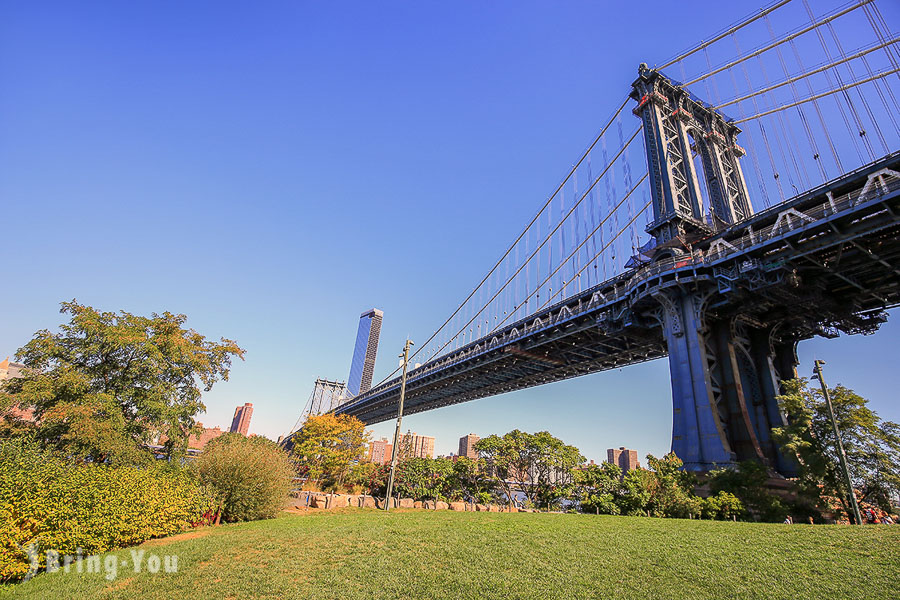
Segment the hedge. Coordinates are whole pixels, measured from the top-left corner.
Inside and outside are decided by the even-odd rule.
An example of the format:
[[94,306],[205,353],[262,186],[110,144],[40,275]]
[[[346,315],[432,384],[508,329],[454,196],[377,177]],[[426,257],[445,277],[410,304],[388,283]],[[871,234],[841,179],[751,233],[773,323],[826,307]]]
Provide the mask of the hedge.
[[69,462],[40,449],[36,444],[20,439],[0,440],[0,581],[14,581],[22,578],[29,572],[28,546],[37,551],[43,568],[47,550],[54,550],[63,555],[74,555],[78,552],[85,556],[175,533],[200,523],[213,506],[212,497],[188,474],[164,464],[145,467],[99,465]]

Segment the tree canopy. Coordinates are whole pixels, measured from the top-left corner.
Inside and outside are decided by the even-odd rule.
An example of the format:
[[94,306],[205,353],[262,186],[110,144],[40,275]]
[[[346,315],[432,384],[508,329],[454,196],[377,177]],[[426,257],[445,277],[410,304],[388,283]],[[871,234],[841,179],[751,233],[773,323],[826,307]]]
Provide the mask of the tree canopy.
[[160,436],[165,436],[165,450],[170,456],[182,454],[186,448],[188,436],[195,426],[194,417],[206,409],[200,396],[220,380],[228,380],[232,357],[243,358],[245,351],[231,340],[210,341],[192,329],[184,327],[186,316],[167,312],[146,317],[124,312],[102,312],[74,301],[61,303],[61,313],[70,315],[69,322],[61,325],[58,333],[41,329],[15,356],[27,366],[21,377],[6,381],[2,389],[2,404],[34,409],[36,437],[44,443],[73,455],[96,461],[133,462],[148,458],[150,454],[142,448]]
[[[797,457],[800,467],[800,492],[818,504],[819,510],[827,510],[826,502],[828,497],[838,499],[846,512],[850,515],[847,492],[840,473],[837,446],[824,398],[820,390],[808,388],[806,379],[785,381],[785,394],[778,398],[789,424],[785,427],[773,429],[773,437],[787,450]],[[900,490],[900,425],[889,421],[883,421],[867,406],[868,401],[846,387],[839,385],[829,390],[835,416],[841,435],[854,488],[859,500],[890,510],[890,498],[896,496]]]
[[480,440],[475,446],[495,474],[508,498],[513,498],[514,490],[521,490],[532,504],[539,507],[549,506],[572,491],[575,469],[585,461],[578,448],[567,444],[545,431],[532,434],[516,429],[502,436],[492,435]]
[[294,434],[291,440],[293,444],[292,454],[296,460],[300,474],[324,487],[339,485],[347,482],[354,464],[364,456],[369,438],[369,434],[360,420],[352,416],[327,413],[322,415],[309,417],[301,429]]

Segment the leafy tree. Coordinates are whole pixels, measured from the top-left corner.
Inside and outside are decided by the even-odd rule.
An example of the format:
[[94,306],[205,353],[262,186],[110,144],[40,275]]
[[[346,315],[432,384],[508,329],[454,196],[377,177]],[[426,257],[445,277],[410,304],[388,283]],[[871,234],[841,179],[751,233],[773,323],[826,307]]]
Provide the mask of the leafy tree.
[[742,516],[745,512],[744,506],[740,499],[728,492],[720,491],[719,493],[702,500],[700,503],[701,509],[701,515],[703,518],[724,520],[730,520]]
[[763,521],[774,522],[781,522],[788,513],[788,507],[776,496],[767,489],[767,482],[769,475],[765,466],[755,461],[742,461],[734,468],[723,468],[710,471],[708,482],[710,490],[713,494],[728,493],[738,498],[747,511],[755,518]]
[[461,495],[461,491],[453,489],[453,462],[443,458],[425,458],[418,457],[406,459],[400,464],[395,482],[396,492],[402,497],[408,497],[418,500],[442,500]]
[[464,498],[472,500],[478,503],[486,504],[491,502],[493,498],[493,493],[497,485],[496,479],[492,477],[486,467],[484,459],[472,459],[465,456],[459,456],[453,463],[453,475],[452,486],[454,490],[458,490]]
[[625,488],[622,478],[622,469],[616,465],[608,462],[604,462],[600,465],[593,464],[576,471],[576,490],[582,512],[615,515],[622,513],[620,505],[625,493]]
[[621,513],[631,516],[645,516],[658,484],[655,474],[647,469],[638,468],[628,471],[623,479],[624,493],[620,503]]
[[322,489],[331,488],[339,488],[351,480],[354,467],[362,458],[366,450],[369,437],[364,425],[359,419],[348,415],[327,414],[309,417],[301,429],[294,434],[292,454],[295,458],[300,475],[306,476],[309,482],[316,482]]
[[[846,488],[840,473],[836,441],[821,390],[809,388],[805,379],[784,382],[785,394],[777,397],[789,423],[786,427],[773,429],[773,438],[788,452],[796,456],[800,466],[800,492],[821,510],[829,509],[826,497],[837,498],[846,514],[851,514]],[[834,414],[840,430],[854,489],[858,499],[878,506],[884,510],[890,510],[890,498],[895,497],[900,489],[900,426],[895,423],[881,420],[876,413],[867,407],[868,401],[849,389],[840,385],[830,390]]]
[[697,480],[692,473],[682,470],[683,463],[674,453],[670,453],[658,459],[652,455],[647,455],[648,468],[654,473],[656,481],[655,485],[651,487],[650,499],[647,508],[653,516],[685,518],[694,515],[700,515],[702,504],[699,498],[692,493]]
[[[454,476],[454,462],[448,459],[414,457],[399,461],[396,469],[393,494],[398,497],[419,500],[453,500],[463,498],[463,493]],[[390,463],[377,467],[370,481],[369,490],[372,495],[383,497],[386,493],[387,483],[390,471]]]
[[295,471],[287,453],[270,440],[261,436],[246,437],[239,433],[227,433],[210,441],[191,465],[196,470],[200,482],[212,488],[218,494],[222,508],[222,519],[229,522],[252,520],[275,517],[282,506],[291,488]]
[[567,445],[546,431],[530,434],[516,429],[502,436],[493,435],[480,440],[475,446],[495,474],[508,498],[512,498],[515,490],[521,490],[532,504],[538,507],[548,507],[570,494],[574,489],[575,468],[584,462],[584,458],[574,446]]
[[195,429],[194,417],[205,410],[200,391],[209,391],[218,380],[227,380],[233,356],[243,358],[244,352],[233,340],[210,341],[195,331],[183,327],[187,317],[167,312],[144,317],[124,312],[102,312],[74,301],[62,303],[61,313],[70,315],[70,321],[60,327],[59,334],[42,329],[15,355],[26,367],[22,377],[8,380],[2,388],[0,406],[16,404],[25,408],[33,408],[37,422],[35,434],[44,444],[93,461],[136,462],[149,458],[149,453],[140,449],[160,435],[166,436],[165,450],[171,457],[185,453],[188,435]]

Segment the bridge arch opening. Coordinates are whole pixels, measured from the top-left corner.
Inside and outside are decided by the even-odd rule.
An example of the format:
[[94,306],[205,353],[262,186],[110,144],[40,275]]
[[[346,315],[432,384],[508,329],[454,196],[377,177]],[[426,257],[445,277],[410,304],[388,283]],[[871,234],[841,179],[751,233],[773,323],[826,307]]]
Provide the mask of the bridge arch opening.
[[691,165],[691,175],[695,181],[699,196],[697,200],[698,210],[697,218],[715,227],[713,212],[707,181],[709,175],[706,171],[706,163],[704,156],[706,151],[700,135],[694,127],[687,127],[686,132]]

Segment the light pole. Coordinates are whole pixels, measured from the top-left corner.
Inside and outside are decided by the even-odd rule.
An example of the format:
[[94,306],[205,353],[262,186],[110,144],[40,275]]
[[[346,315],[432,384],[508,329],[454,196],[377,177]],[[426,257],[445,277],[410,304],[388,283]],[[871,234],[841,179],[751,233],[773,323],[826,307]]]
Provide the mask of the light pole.
[[814,360],[814,378],[818,379],[823,393],[836,442],[840,465],[844,479],[846,485],[850,503],[856,524],[860,525],[863,523],[853,488],[852,482],[839,430],[835,416],[829,392],[825,382],[821,366],[826,363],[821,360]]
[[412,340],[407,339],[404,347],[403,354],[399,356],[403,359],[399,405],[398,413],[395,432],[393,439],[391,467],[386,493],[384,510],[388,512],[392,495],[396,466],[398,458],[398,445],[403,412],[409,355],[410,348],[413,344]]

